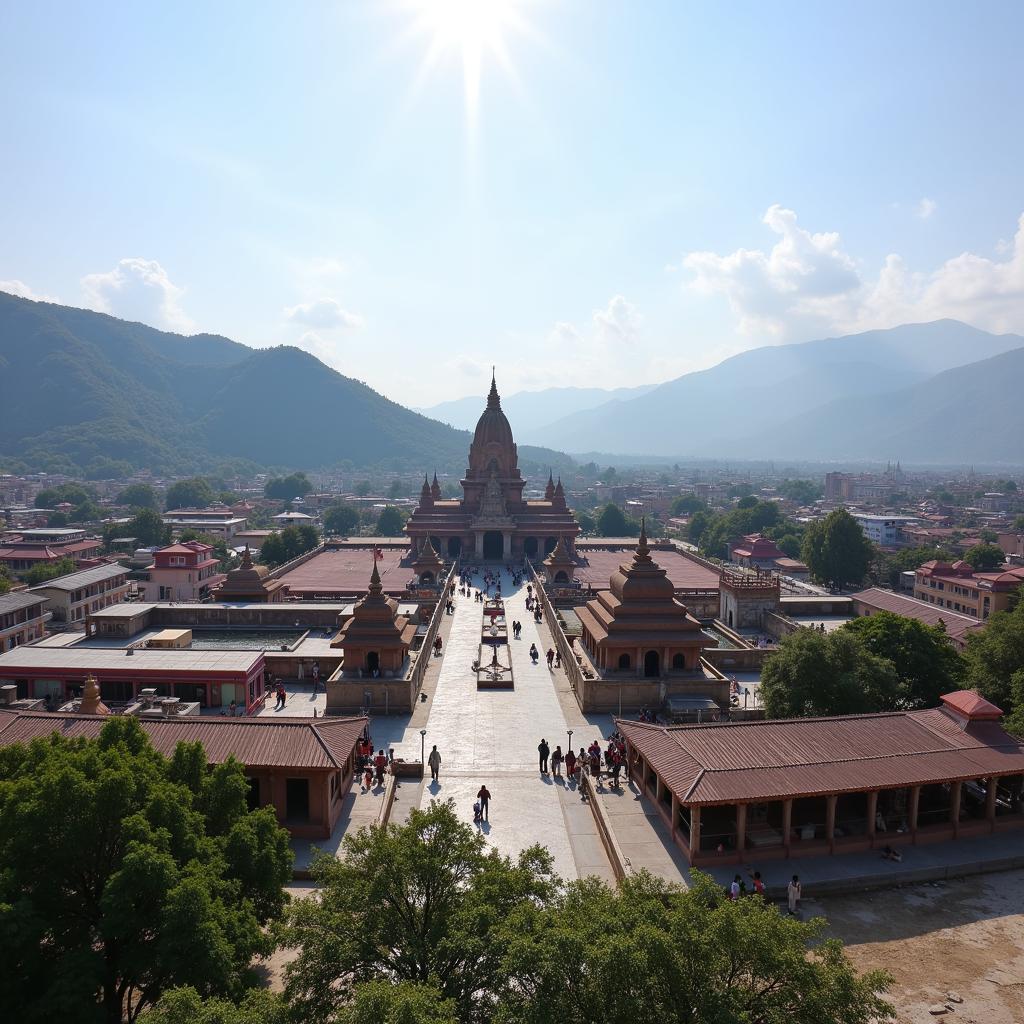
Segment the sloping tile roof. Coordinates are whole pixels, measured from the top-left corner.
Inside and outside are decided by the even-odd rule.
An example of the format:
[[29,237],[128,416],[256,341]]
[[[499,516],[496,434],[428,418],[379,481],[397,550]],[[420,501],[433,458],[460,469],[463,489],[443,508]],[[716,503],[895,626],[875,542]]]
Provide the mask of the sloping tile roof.
[[930,603],[877,588],[869,588],[860,592],[850,595],[850,600],[877,610],[889,611],[902,616],[916,619],[929,626],[935,626],[941,620],[949,637],[954,640],[962,642],[967,634],[982,629],[982,623],[976,619]]
[[993,721],[966,723],[939,709],[928,711],[666,727],[619,721],[618,728],[682,802],[690,804],[753,802],[906,786],[999,774],[1024,772],[1024,747]]
[[17,611],[28,608],[38,607],[46,603],[46,598],[40,595],[24,592],[17,592],[0,595],[0,615]]
[[114,579],[119,576],[126,577],[128,570],[118,564],[105,564],[51,579],[29,589],[36,590],[54,589],[68,591],[76,590],[94,583],[103,582]]
[[[169,758],[179,742],[201,742],[211,763],[221,763],[231,756],[251,768],[273,767],[333,770],[341,769],[366,725],[366,717],[313,720],[228,719],[204,716],[189,716],[176,719],[141,719],[140,723],[156,750]],[[58,733],[70,738],[78,737],[95,738],[109,717],[39,712],[14,712],[0,709],[0,747]]]

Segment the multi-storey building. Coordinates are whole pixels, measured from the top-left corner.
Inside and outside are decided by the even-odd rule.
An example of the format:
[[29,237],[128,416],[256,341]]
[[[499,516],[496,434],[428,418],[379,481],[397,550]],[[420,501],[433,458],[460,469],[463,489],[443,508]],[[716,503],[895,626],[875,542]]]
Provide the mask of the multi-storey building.
[[193,602],[207,600],[211,595],[211,591],[225,581],[225,575],[218,572],[218,559],[213,555],[214,549],[211,545],[196,541],[187,541],[157,550],[154,554],[154,563],[143,575],[143,599],[147,601],[164,601]]
[[105,564],[86,569],[50,580],[31,588],[32,593],[44,598],[55,621],[68,623],[83,622],[88,614],[126,600],[129,590],[127,576],[129,571],[118,564]]

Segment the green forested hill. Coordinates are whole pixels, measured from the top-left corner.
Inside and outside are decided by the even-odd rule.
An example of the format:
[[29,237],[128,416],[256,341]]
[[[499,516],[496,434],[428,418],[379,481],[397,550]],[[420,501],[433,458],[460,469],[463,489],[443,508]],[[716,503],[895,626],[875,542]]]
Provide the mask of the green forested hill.
[[211,334],[187,338],[90,311],[31,301],[0,292],[0,459],[49,470],[71,467],[86,471],[111,460],[163,472],[187,472],[228,459],[246,459],[261,465],[312,468],[348,461],[357,466],[389,464],[396,468],[458,465],[465,460],[470,436],[393,403],[365,385],[340,374],[297,348],[254,349]]

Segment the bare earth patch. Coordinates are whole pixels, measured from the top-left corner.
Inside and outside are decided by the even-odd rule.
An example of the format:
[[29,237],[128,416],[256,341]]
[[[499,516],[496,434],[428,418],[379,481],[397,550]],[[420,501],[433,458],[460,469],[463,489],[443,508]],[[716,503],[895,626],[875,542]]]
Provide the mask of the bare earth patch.
[[[804,901],[804,916],[827,916],[830,933],[842,939],[853,962],[860,970],[885,969],[896,979],[888,997],[896,1005],[899,1024],[945,1021],[958,1024],[1021,1024],[1024,1014],[1024,871],[1011,871],[947,882],[913,884],[903,888]],[[929,1011],[945,1003],[950,1009],[938,1017]],[[946,997],[951,993],[963,999],[959,1004]]]

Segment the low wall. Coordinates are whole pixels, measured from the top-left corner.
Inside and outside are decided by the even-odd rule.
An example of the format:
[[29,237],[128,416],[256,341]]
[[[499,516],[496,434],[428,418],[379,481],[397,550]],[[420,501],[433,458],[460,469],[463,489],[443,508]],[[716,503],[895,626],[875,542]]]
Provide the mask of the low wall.
[[543,579],[539,576],[531,563],[527,560],[526,565],[528,573],[532,578],[535,593],[539,596],[544,616],[548,624],[550,633],[554,637],[556,649],[560,656],[563,667],[578,702],[582,709],[581,686],[585,682],[572,645],[561,629],[554,608],[544,588]]
[[[411,712],[417,699],[418,688],[410,677],[402,679],[348,679],[330,680],[325,684],[327,695],[327,714],[347,714],[372,712],[382,714]],[[366,697],[369,693],[369,704]]]
[[765,632],[779,639],[795,632],[802,627],[798,623],[794,622],[786,617],[772,612],[765,612],[763,619],[763,627]]
[[426,632],[420,645],[419,652],[410,674],[410,680],[413,684],[414,694],[418,694],[430,659],[431,651],[443,618],[446,613],[445,606],[445,596],[450,585],[456,575],[458,564],[456,559],[449,571],[440,590],[439,598],[433,612]]
[[312,662],[318,661],[321,682],[327,679],[338,669],[342,662],[342,653],[339,649],[336,655],[316,658],[306,657],[300,658],[290,652],[265,651],[264,655],[267,668],[277,678],[292,680],[300,680],[299,667],[300,660],[302,664],[301,682],[311,681]]
[[158,604],[153,607],[147,626],[172,626],[205,628],[222,627],[277,627],[294,629],[297,620],[301,627],[337,630],[340,610],[351,602],[335,602],[316,607],[304,602],[300,608],[286,603],[268,603],[242,607],[213,604],[178,606],[171,604]]

